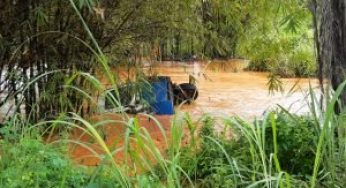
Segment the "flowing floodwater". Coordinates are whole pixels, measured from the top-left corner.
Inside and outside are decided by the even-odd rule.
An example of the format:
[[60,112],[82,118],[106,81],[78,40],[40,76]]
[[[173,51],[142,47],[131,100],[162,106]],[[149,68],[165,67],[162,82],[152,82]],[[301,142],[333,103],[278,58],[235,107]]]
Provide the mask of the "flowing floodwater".
[[[310,85],[317,88],[317,80],[313,79],[281,79],[286,92],[273,95],[269,95],[267,84],[268,80],[267,73],[246,72],[240,70],[244,67],[242,61],[238,62],[231,61],[231,66],[224,63],[207,64],[205,63],[197,63],[166,62],[153,66],[143,68],[147,74],[155,75],[170,76],[173,82],[178,83],[189,82],[189,75],[193,75],[197,80],[197,86],[199,90],[199,97],[193,104],[180,106],[176,111],[189,112],[193,119],[197,119],[206,113],[210,113],[215,117],[219,117],[237,115],[249,120],[262,116],[264,112],[279,105],[284,107],[295,113],[305,113],[309,111],[307,104],[307,95]],[[140,126],[146,129],[150,134],[153,141],[160,151],[164,153],[168,147],[165,144],[165,138],[157,127],[155,122],[142,115],[137,115]],[[108,146],[116,146],[118,148],[123,147],[126,130],[126,126],[115,123],[110,123],[105,126],[106,137],[105,141]],[[100,161],[97,157],[93,156],[91,152],[80,146],[76,146],[71,152],[72,157],[79,163],[85,165],[98,165]],[[172,116],[155,116],[169,138]],[[122,118],[114,113],[102,113],[99,115],[92,117],[93,121],[98,122],[101,120],[118,120]],[[118,74],[125,79],[131,71],[127,72],[121,68],[113,71]],[[113,158],[118,162],[123,162],[124,155],[123,152],[118,152]],[[217,123],[215,129],[217,132],[225,129],[221,124]],[[108,85],[107,79],[101,78],[103,84]],[[188,132],[187,127],[183,127],[187,135],[183,138],[188,138]],[[91,146],[97,150],[98,146],[94,144]],[[87,142],[88,138],[82,138]],[[293,85],[297,87],[292,89]],[[291,90],[295,92],[287,92]]]
[[[250,72],[242,71],[243,65],[247,61],[239,60],[230,60],[232,61],[214,62],[210,63],[198,62],[182,63],[184,62],[164,62],[142,68],[147,74],[157,75],[170,76],[174,83],[181,83],[189,81],[189,75],[193,75],[196,79],[199,92],[199,97],[193,104],[180,106],[175,109],[191,113],[195,118],[205,113],[209,113],[215,116],[223,116],[236,115],[247,119],[261,116],[266,111],[279,105],[289,109],[292,113],[304,113],[308,111],[306,96],[309,88],[309,84],[316,88],[318,84],[317,79],[281,79],[285,92],[272,95],[269,94],[267,83],[268,82],[267,73]],[[128,72],[121,68],[119,69],[114,69],[114,73],[118,74],[122,77],[127,77]],[[5,105],[0,109],[0,114],[4,115],[11,107]],[[101,79],[103,84],[107,86],[109,83],[102,75]],[[294,92],[289,92],[295,85]]]
[[[272,95],[269,94],[267,83],[268,83],[268,74],[264,73],[240,71],[231,67],[223,66],[219,63],[214,65],[212,63],[208,65],[204,63],[164,63],[154,67],[151,71],[159,75],[165,75],[170,76],[173,82],[178,83],[189,82],[189,75],[193,75],[197,80],[197,85],[199,92],[199,97],[193,104],[181,106],[180,110],[189,112],[195,117],[205,113],[209,113],[218,116],[224,116],[235,115],[251,119],[255,117],[260,117],[266,111],[279,105],[284,107],[295,113],[305,113],[309,111],[306,97],[309,89],[309,85],[316,88],[318,84],[316,79],[281,79],[284,89],[283,93],[279,92]],[[239,64],[243,63],[242,61],[238,62],[231,62],[232,63]]]
[[[268,73],[247,72],[241,70],[244,66],[244,61],[228,61],[226,62],[212,63],[190,62],[192,63],[172,62],[166,62],[142,68],[147,74],[167,76],[170,76],[173,82],[178,83],[189,82],[189,74],[196,78],[199,95],[198,99],[190,105],[184,105],[180,107],[176,107],[176,111],[189,112],[193,118],[197,118],[206,113],[213,114],[214,117],[237,115],[249,120],[262,116],[264,112],[279,105],[289,109],[292,113],[305,113],[309,111],[306,97],[310,84],[317,88],[317,80],[313,79],[282,79],[283,86],[285,89],[285,93],[276,93],[270,96],[267,85],[268,79]],[[109,122],[103,128],[105,144],[114,149],[118,149],[124,146],[124,142],[126,135],[127,126],[121,123]],[[87,148],[77,144],[70,144],[70,154],[77,163],[90,166],[98,165],[101,159]],[[140,125],[148,131],[155,144],[162,153],[166,150],[165,138],[155,122],[142,115],[138,115]],[[71,136],[70,140],[77,140],[87,144],[88,147],[101,154],[103,151],[97,143],[92,142],[90,138],[84,133],[77,129]],[[93,122],[99,122],[105,120],[119,120],[123,118],[121,115],[114,113],[102,113],[87,118]],[[172,116],[155,116],[169,137]],[[126,78],[131,71],[126,71],[122,68],[114,69],[114,74],[119,74],[121,78]],[[124,162],[124,152],[118,152],[113,158],[118,162]],[[101,81],[106,87],[111,87],[104,74],[100,74],[99,77]],[[293,92],[289,92],[293,86],[296,86]],[[47,143],[51,140],[48,138]],[[215,127],[217,129],[223,127]]]

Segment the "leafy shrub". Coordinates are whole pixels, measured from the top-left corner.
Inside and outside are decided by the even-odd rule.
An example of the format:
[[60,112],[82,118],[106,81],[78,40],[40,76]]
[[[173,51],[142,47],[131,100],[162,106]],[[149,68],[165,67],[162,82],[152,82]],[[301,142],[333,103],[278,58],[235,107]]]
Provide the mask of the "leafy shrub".
[[95,174],[89,173],[87,168],[79,167],[72,163],[72,161],[65,155],[63,155],[64,151],[60,148],[45,144],[38,138],[22,138],[20,141],[15,143],[2,140],[0,146],[1,150],[0,167],[0,187],[9,187],[7,188],[16,187],[85,187],[89,186],[96,187],[115,187],[117,184],[110,175],[103,171],[103,172]]
[[52,148],[35,139],[29,139],[23,138],[20,142],[15,144],[4,141],[0,144],[3,152],[1,157],[0,166],[1,169],[0,176],[2,187],[55,187],[64,185],[68,187],[80,187],[86,184],[87,176],[78,168],[75,169],[71,168],[71,163],[68,159]]
[[265,61],[267,60],[260,59],[258,60],[251,60],[247,68],[247,70],[254,71],[264,72],[269,71],[269,62]]
[[[259,36],[257,31],[252,35],[253,39],[251,40],[246,39],[239,47],[239,52],[251,61],[247,70],[258,71],[269,71],[282,77],[307,77],[315,75],[316,69],[312,36],[311,29],[308,27],[305,29],[293,32],[288,32],[284,29],[279,27],[277,31]],[[302,27],[308,26],[307,24]]]
[[[186,172],[189,172],[190,177],[197,180],[198,187],[234,187],[241,185],[250,185],[265,178],[261,171],[264,167],[261,161],[261,155],[258,146],[262,147],[260,143],[263,141],[264,159],[268,169],[272,169],[275,176],[275,163],[270,163],[274,150],[273,129],[269,118],[256,122],[249,126],[257,127],[258,136],[262,135],[262,131],[265,130],[262,141],[256,140],[251,141],[245,136],[243,131],[229,123],[233,127],[233,131],[237,138],[227,138],[223,135],[217,135],[214,131],[214,127],[215,121],[211,118],[206,118],[200,132],[201,139],[199,152],[196,155],[196,160],[193,165],[191,157],[182,157],[182,166]],[[276,142],[278,149],[277,157],[281,166],[281,170],[290,174],[292,178],[291,183],[300,185],[304,182],[308,182],[314,166],[314,148],[316,148],[315,142],[318,138],[314,122],[308,117],[289,114],[282,112],[275,112],[275,119],[277,138]],[[242,120],[238,119],[241,126],[246,126]],[[256,136],[251,137],[256,139]]]
[[[316,143],[318,136],[315,130],[315,126],[313,122],[309,117],[301,116],[290,114],[290,116],[283,112],[277,112],[276,115],[277,136],[278,156],[282,170],[283,170],[291,174],[302,176],[306,176],[311,174],[313,170],[314,164],[314,156],[315,158],[314,150],[316,147],[315,141]],[[274,150],[273,130],[271,125],[266,128],[266,143],[267,145],[266,150],[268,157]]]
[[294,77],[310,77],[316,75],[316,67],[313,55],[307,51],[302,50],[294,53],[287,56],[282,56],[274,57],[266,59],[260,59],[252,60],[246,70],[254,71],[267,72],[267,71],[285,78]]
[[289,59],[289,61],[288,68],[292,70],[294,74],[294,76],[301,77],[307,77],[314,76],[316,72],[316,64],[314,60],[313,54],[305,50],[301,50],[293,54]]
[[196,181],[197,187],[205,188],[209,188],[213,187],[217,188],[236,187],[238,178],[235,177],[234,172],[232,168],[228,162],[227,155],[231,154],[237,156],[239,160],[243,160],[245,164],[249,162],[247,157],[243,157],[244,155],[248,155],[249,151],[239,143],[245,141],[241,138],[239,142],[234,142],[227,139],[223,134],[218,136],[215,132],[215,119],[210,117],[206,117],[203,122],[199,135],[200,139],[201,138],[199,151],[196,155],[187,154],[189,151],[183,150],[181,161],[181,165],[184,171],[187,172],[191,179]]
[[295,71],[290,68],[290,63],[286,60],[279,60],[275,62],[277,63],[272,64],[270,68],[270,72],[275,75],[277,75],[281,77],[287,78],[291,77],[295,77],[296,76],[294,72]]

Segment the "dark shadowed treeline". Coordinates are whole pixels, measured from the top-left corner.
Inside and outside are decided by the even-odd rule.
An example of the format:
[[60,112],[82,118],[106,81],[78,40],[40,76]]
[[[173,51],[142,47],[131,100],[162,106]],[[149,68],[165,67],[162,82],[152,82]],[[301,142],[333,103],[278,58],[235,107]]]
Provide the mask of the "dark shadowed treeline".
[[[93,73],[98,66],[95,59],[92,42],[70,2],[63,0],[54,0],[50,1],[42,0],[5,0],[0,2],[0,44],[1,106],[7,102],[12,101],[13,106],[22,106],[11,111],[25,112],[28,117],[34,120],[47,116],[69,111],[86,112],[91,109],[83,109],[83,99],[76,91],[63,89],[64,83],[78,71]],[[172,21],[169,12],[169,8],[178,3],[167,1],[156,2],[147,0],[129,1],[119,1],[107,0],[101,1],[81,0],[75,2],[78,7],[83,18],[86,22],[102,50],[113,55],[112,63],[131,55],[129,51],[135,51],[140,44],[152,41],[169,28]],[[74,80],[71,85],[85,89],[89,88],[82,76]],[[33,84],[27,84],[34,80]]]

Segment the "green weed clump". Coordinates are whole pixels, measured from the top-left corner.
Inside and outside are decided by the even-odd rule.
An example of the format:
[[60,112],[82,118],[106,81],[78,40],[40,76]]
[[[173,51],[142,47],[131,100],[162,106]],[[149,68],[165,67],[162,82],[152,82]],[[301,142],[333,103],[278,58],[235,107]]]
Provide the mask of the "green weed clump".
[[255,59],[251,60],[246,70],[254,71],[265,72],[270,72],[281,77],[285,78],[298,77],[303,78],[312,77],[316,75],[316,67],[314,58],[309,52],[305,51],[300,51],[285,57],[280,56],[276,57],[268,57],[264,59],[263,58]]
[[6,187],[10,188],[21,187],[95,187],[96,184],[99,187],[120,187],[112,175],[111,170],[107,170],[107,168],[100,170],[96,173],[92,173],[93,169],[75,165],[69,156],[65,146],[56,146],[44,143],[44,142],[40,136],[31,136],[28,134],[18,138],[16,142],[5,139],[0,141],[0,187]]
[[265,72],[270,71],[269,67],[270,62],[267,62],[269,61],[258,59],[260,60],[251,60],[248,65],[247,70],[254,71]]
[[83,173],[82,168],[75,167],[67,156],[62,155],[59,149],[45,144],[38,138],[29,138],[25,137],[15,142],[10,142],[6,140],[1,140],[0,181],[1,187],[59,187],[63,186],[68,187],[81,187],[87,183],[87,174]]
[[[189,175],[191,179],[195,181],[197,187],[310,187],[313,179],[313,172],[316,167],[316,156],[318,139],[321,139],[321,130],[318,121],[311,116],[290,114],[285,110],[281,110],[268,113],[263,120],[257,120],[252,123],[247,122],[239,118],[229,118],[225,120],[225,126],[229,128],[232,132],[234,136],[231,138],[222,134],[216,134],[214,130],[214,120],[210,117],[205,120],[200,132],[199,136],[201,140],[198,152],[194,156],[182,154],[182,167]],[[320,187],[345,187],[346,181],[342,180],[346,169],[344,165],[346,161],[344,150],[335,148],[336,146],[343,148],[346,142],[336,142],[334,132],[332,131],[326,135],[327,142],[324,147],[327,152],[320,153],[323,159],[318,167],[317,182],[315,186]],[[334,144],[329,142],[334,139]],[[336,116],[337,119],[343,116]],[[340,133],[337,138],[340,140]],[[346,139],[343,134],[342,139]]]
[[274,142],[276,142],[277,148],[277,157],[280,162],[281,160],[281,170],[299,176],[304,179],[311,175],[311,173],[313,170],[314,163],[313,159],[315,155],[314,152],[314,148],[316,148],[316,143],[318,139],[318,134],[315,129],[314,120],[307,116],[301,116],[290,114],[291,116],[288,115],[284,112],[278,112],[275,114],[276,122],[276,135],[277,139],[275,141],[272,134],[275,134],[271,125],[267,125],[266,132],[266,141],[267,143],[266,152],[269,157],[274,150]]

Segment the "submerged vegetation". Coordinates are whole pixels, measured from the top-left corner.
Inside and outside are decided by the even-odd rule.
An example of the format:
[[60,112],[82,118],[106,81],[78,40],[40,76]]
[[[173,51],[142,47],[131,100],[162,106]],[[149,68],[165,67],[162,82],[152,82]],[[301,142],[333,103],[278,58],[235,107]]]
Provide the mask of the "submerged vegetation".
[[[99,112],[94,96],[111,89],[107,96],[114,107],[122,107],[118,87],[121,83],[110,67],[114,66],[147,63],[158,60],[219,59],[242,57],[250,60],[249,70],[271,71],[272,79],[279,83],[278,77],[307,77],[315,75],[316,69],[314,51],[322,50],[314,47],[313,22],[316,12],[310,11],[307,1],[291,0],[287,1],[275,0],[238,1],[146,0],[83,0],[21,1],[5,0],[0,5],[0,63],[0,101],[1,113],[6,106],[4,117],[0,125],[0,187],[7,187],[283,187],[346,187],[346,151],[345,116],[343,98],[346,83],[341,79],[331,80],[333,88],[325,91],[322,101],[311,87],[308,98],[310,111],[307,115],[296,115],[283,108],[265,113],[262,118],[250,121],[237,117],[218,118],[207,115],[194,119],[188,114],[175,114],[168,129],[149,114],[142,115],[154,122],[163,139],[164,147],[159,147],[156,140],[140,123],[139,118],[130,116],[120,111],[121,120],[102,119],[98,121],[89,121],[88,116]],[[94,167],[81,166],[71,158],[72,148],[78,146],[86,149],[100,162]],[[116,123],[125,128],[120,141],[109,144],[106,126],[110,123]],[[145,77],[139,72],[135,87],[146,87]],[[97,76],[103,74],[110,86],[105,86]],[[222,124],[223,131],[216,131],[217,124]],[[83,133],[74,138],[76,130]],[[272,84],[273,89],[280,87]]]

